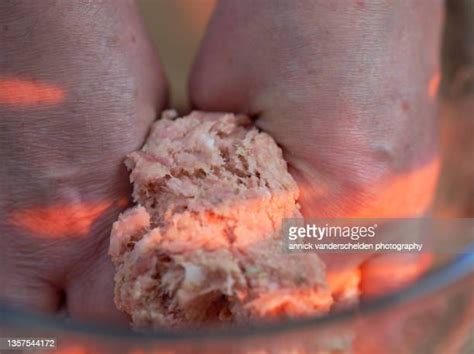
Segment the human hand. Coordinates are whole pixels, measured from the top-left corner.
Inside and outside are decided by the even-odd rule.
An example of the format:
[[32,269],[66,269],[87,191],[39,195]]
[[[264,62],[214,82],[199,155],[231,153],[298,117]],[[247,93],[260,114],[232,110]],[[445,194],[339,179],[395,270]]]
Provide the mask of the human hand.
[[[438,170],[437,139],[434,95],[439,67],[438,56],[441,20],[441,2],[299,1],[289,4],[285,1],[246,1],[220,0],[195,63],[190,83],[190,94],[196,109],[244,112],[256,117],[257,126],[272,135],[282,148],[291,172],[301,188],[300,202],[305,218],[330,218],[335,217],[370,218],[416,217],[425,213],[433,196]],[[339,287],[356,273],[364,295],[371,295],[386,291],[416,277],[426,264],[424,257],[383,255],[370,261],[360,256],[331,255],[327,262],[334,287]]]
[[111,223],[126,206],[130,192],[127,172],[122,162],[124,155],[141,147],[152,121],[164,107],[166,96],[165,81],[158,60],[147,39],[135,5],[129,1],[94,2],[90,3],[45,0],[38,2],[27,1],[1,2],[0,8],[0,158],[2,165],[0,172],[0,261],[0,300],[42,312],[55,313],[62,305],[75,319],[108,320],[123,320],[126,316],[117,311],[113,303],[113,270],[107,253]]

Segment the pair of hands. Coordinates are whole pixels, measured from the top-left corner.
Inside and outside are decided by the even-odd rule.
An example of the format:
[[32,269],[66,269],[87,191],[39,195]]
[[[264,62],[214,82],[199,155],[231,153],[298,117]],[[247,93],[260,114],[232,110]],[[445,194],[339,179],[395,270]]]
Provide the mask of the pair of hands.
[[[274,137],[282,148],[291,171],[302,191],[300,201],[304,217],[410,217],[422,214],[429,205],[437,177],[436,126],[433,87],[438,69],[442,1],[335,1],[303,0],[290,3],[278,0],[219,0],[190,77],[189,94],[194,108],[202,110],[243,112],[256,117],[256,124]],[[54,312],[64,305],[73,318],[95,320],[127,320],[113,305],[113,272],[107,253],[110,226],[120,212],[126,207],[130,193],[127,173],[122,164],[123,156],[141,146],[152,122],[166,105],[166,79],[145,32],[135,4],[125,0],[86,3],[45,0],[39,2],[21,1],[0,3],[0,214],[0,299],[43,312]],[[380,291],[380,273],[371,271],[383,267],[387,260],[326,259],[330,271],[356,268],[362,271],[362,292],[368,295]]]

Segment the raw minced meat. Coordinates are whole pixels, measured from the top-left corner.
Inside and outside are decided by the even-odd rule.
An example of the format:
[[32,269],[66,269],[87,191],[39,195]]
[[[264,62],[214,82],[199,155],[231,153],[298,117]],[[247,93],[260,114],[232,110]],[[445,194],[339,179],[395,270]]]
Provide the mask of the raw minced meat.
[[179,119],[174,111],[166,111],[154,125],[142,150],[130,154],[126,159],[133,188],[133,198],[136,206],[124,212],[113,225],[109,252],[116,268],[115,283],[115,301],[118,308],[129,314],[135,327],[198,327],[203,325],[323,314],[328,311],[333,301],[327,285],[324,265],[316,254],[290,254],[283,251],[281,228],[283,219],[301,217],[297,200],[299,191],[295,182],[289,173],[280,148],[268,134],[258,131],[247,117],[233,114],[194,112]]

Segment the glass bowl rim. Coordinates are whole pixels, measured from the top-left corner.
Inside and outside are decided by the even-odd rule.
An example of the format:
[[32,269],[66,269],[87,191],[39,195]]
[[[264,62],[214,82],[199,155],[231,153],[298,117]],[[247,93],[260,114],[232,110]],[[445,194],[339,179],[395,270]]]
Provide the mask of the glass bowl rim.
[[389,309],[393,306],[401,305],[446,288],[465,277],[474,274],[474,243],[472,243],[454,258],[444,265],[433,269],[423,275],[413,283],[403,288],[385,295],[366,301],[362,301],[355,307],[333,312],[324,316],[281,321],[270,324],[250,325],[238,325],[227,328],[214,328],[210,329],[169,331],[165,330],[149,332],[135,332],[124,326],[117,326],[69,321],[49,315],[33,313],[9,307],[4,304],[0,303],[0,325],[10,324],[18,328],[35,326],[42,330],[54,330],[81,336],[100,337],[100,339],[138,341],[142,344],[146,341],[177,342],[184,343],[188,341],[231,340],[236,339],[240,340],[263,336],[275,336],[291,332],[322,328],[351,320],[356,316],[373,314]]

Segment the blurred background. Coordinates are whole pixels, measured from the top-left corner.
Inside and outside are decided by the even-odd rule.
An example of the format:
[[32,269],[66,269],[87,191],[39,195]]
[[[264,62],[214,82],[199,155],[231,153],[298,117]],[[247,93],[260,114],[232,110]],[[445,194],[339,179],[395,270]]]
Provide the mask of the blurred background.
[[158,51],[170,83],[171,95],[170,107],[185,111],[188,106],[188,101],[186,95],[187,78],[200,41],[204,34],[207,23],[212,13],[216,0],[138,0],[140,9],[153,41]]
[[447,0],[446,5],[446,15],[442,54],[442,83],[440,95],[440,119],[441,145],[443,157],[443,167],[436,204],[436,212],[442,216],[453,217],[474,217],[474,0]]

